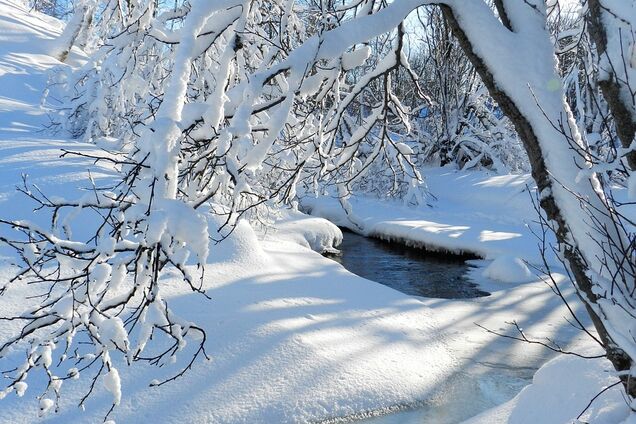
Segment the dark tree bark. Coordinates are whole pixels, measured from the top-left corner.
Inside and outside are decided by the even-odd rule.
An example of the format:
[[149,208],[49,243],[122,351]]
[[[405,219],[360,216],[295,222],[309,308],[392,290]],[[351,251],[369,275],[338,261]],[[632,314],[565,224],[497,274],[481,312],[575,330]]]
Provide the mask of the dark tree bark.
[[[576,248],[570,242],[570,230],[558,203],[552,194],[552,180],[544,159],[544,154],[534,129],[515,103],[504,91],[499,88],[492,73],[488,68],[485,62],[474,50],[470,41],[457,20],[451,8],[445,5],[441,5],[444,14],[453,32],[466,54],[473,64],[492,97],[496,100],[499,106],[513,123],[528,155],[531,166],[531,172],[539,191],[542,195],[540,204],[547,217],[556,224],[556,239],[564,248],[564,257],[571,271],[578,289],[578,293],[586,308],[597,331],[606,351],[606,355],[617,371],[626,371],[631,368],[632,360],[611,338],[602,320],[590,305],[596,304],[599,298],[592,290],[593,284],[587,274],[588,268],[584,259]],[[631,397],[636,397],[636,383],[626,377],[622,377],[625,388]],[[505,15],[501,17],[502,22],[507,23],[506,28],[510,23],[502,6],[498,13]]]

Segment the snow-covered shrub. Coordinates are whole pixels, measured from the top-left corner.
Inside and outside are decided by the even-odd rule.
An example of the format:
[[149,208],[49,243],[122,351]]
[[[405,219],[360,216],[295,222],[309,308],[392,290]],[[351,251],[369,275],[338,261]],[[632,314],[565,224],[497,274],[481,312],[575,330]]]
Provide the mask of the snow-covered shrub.
[[[50,288],[43,302],[16,318],[26,322],[21,332],[0,347],[1,355],[28,337],[35,337],[23,366],[11,374],[6,392],[24,392],[28,373],[41,367],[49,377],[46,398],[59,399],[60,382],[82,374],[94,379],[85,401],[99,379],[113,395],[113,408],[121,401],[118,374],[113,358],[118,355],[130,364],[143,360],[159,367],[172,361],[186,348],[190,359],[171,377],[156,383],[160,385],[181,375],[205,352],[205,330],[174,315],[161,295],[166,273],[176,274],[194,291],[204,294],[203,276],[209,253],[209,215],[220,217],[219,233],[226,234],[245,216],[258,213],[260,206],[294,200],[297,187],[308,188],[318,181],[336,188],[344,196],[378,159],[394,169],[399,191],[416,200],[414,193],[421,179],[410,159],[410,150],[393,136],[395,127],[408,133],[408,118],[398,98],[391,93],[391,75],[400,67],[407,67],[398,18],[388,25],[375,15],[385,6],[362,0],[345,9],[262,0],[213,2],[201,0],[180,3],[174,8],[163,8],[153,0],[128,1],[123,9],[117,0],[77,1],[77,14],[63,33],[59,50],[62,60],[74,45],[88,52],[88,61],[78,69],[61,71],[55,78],[68,89],[63,109],[69,128],[101,146],[111,146],[101,155],[79,154],[110,163],[119,176],[110,187],[97,186],[81,199],[60,199],[47,196],[25,183],[23,191],[52,215],[49,229],[24,221],[3,223],[17,229],[19,236],[5,241],[15,248],[25,263],[17,279]],[[363,65],[370,54],[364,43],[381,33],[396,31],[388,50],[362,80],[351,81],[346,78],[351,70]],[[365,17],[382,23],[363,37],[346,29]],[[83,229],[81,237],[71,230],[78,215],[88,216],[92,226]],[[152,337],[160,347],[151,354],[143,354]],[[382,93],[374,92],[371,82],[384,80]],[[365,105],[358,114],[355,105]]]

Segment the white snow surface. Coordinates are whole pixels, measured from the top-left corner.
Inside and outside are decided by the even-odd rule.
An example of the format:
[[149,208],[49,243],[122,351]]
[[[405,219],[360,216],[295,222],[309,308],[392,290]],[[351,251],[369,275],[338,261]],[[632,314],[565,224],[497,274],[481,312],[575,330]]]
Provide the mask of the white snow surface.
[[508,402],[466,421],[464,424],[494,424],[498,423],[519,424],[559,424],[575,422],[589,422],[610,424],[623,423],[633,423],[630,419],[620,385],[608,389],[598,396],[592,408],[586,409],[590,400],[606,388],[616,383],[615,371],[607,359],[589,359],[563,355],[548,362],[534,376],[532,384],[523,389],[517,396]]
[[[50,402],[37,400],[46,383],[46,376],[34,372],[26,383],[17,384],[25,396],[9,393],[0,403],[0,423],[32,423],[43,408],[48,412],[41,421],[65,423],[102,422],[113,401],[120,403],[109,418],[120,423],[134,422],[277,423],[317,421],[416,404],[436,405],[463,394],[471,393],[452,409],[437,408],[437,417],[459,422],[510,398],[508,378],[498,381],[501,369],[528,374],[552,356],[544,348],[511,342],[476,327],[475,322],[498,331],[506,331],[504,321],[518,320],[533,337],[551,337],[566,346],[587,342],[562,319],[567,311],[544,283],[537,281],[519,285],[502,284],[482,279],[478,268],[473,275],[492,296],[464,301],[414,298],[349,273],[338,264],[310,250],[328,250],[342,236],[336,226],[289,211],[267,234],[256,232],[244,221],[224,243],[210,246],[210,262],[203,285],[211,300],[191,292],[177,276],[166,276],[162,293],[175,314],[206,329],[209,361],[198,361],[182,379],[159,387],[149,387],[152,381],[174,374],[189,359],[187,346],[173,367],[156,368],[141,364],[127,366],[124,358],[112,357],[113,369],[81,411],[76,405],[90,384],[89,371],[63,385],[59,412],[53,414]],[[94,151],[96,147],[38,132],[47,123],[46,111],[40,107],[40,95],[46,84],[46,71],[61,64],[46,54],[50,39],[60,32],[59,22],[29,12],[15,0],[0,0],[0,213],[3,218],[43,220],[14,188],[24,171],[46,192],[65,196],[89,185],[87,168],[94,179],[110,178],[113,173],[81,159],[59,158],[62,149]],[[436,190],[441,197],[434,214],[390,206],[391,213],[370,201],[353,199],[378,214],[365,224],[369,234],[389,228],[413,242],[432,243],[453,250],[469,250],[491,259],[505,252],[532,261],[535,247],[518,218],[533,214],[521,199],[528,177],[494,177],[441,170],[428,181],[434,192],[436,181],[454,178],[465,191]],[[38,288],[16,284],[0,300],[0,315],[18,314],[26,296],[38,293]],[[479,197],[502,185],[511,195],[478,209]],[[541,400],[531,395],[545,380],[540,373],[534,384],[515,399],[514,406]],[[11,276],[11,251],[1,248],[0,276]],[[0,325],[0,343],[19,331],[19,323],[12,321]],[[23,358],[24,352],[14,349],[3,361],[3,370]],[[117,322],[103,327],[123,343]],[[560,281],[566,297],[574,302],[575,296],[565,281]],[[567,371],[570,363],[554,362],[549,365]],[[503,204],[520,212],[510,214],[501,208]],[[77,366],[69,364],[69,375],[77,375]],[[480,381],[477,387],[454,383]],[[458,201],[469,201],[462,212]],[[607,381],[592,373],[598,383]]]
[[272,229],[272,236],[278,239],[282,239],[294,242],[300,245],[321,253],[338,251],[333,247],[339,245],[342,241],[343,236],[341,231],[334,223],[322,218],[309,216],[294,210],[284,209],[277,218]]
[[458,253],[471,253],[486,259],[494,259],[502,255],[514,255],[534,263],[541,263],[538,248],[538,240],[527,226],[538,219],[531,200],[536,191],[530,175],[498,175],[483,171],[462,171],[449,167],[424,169],[428,187],[438,200],[431,201],[431,206],[425,205],[410,207],[397,202],[393,202],[354,195],[348,200],[352,207],[352,214],[347,216],[337,198],[307,196],[302,199],[303,209],[314,215],[328,219],[338,225],[366,235],[436,250]]
[[526,264],[519,258],[508,255],[502,255],[497,258],[483,270],[483,276],[496,281],[507,283],[521,283],[530,281],[532,279],[532,275]]

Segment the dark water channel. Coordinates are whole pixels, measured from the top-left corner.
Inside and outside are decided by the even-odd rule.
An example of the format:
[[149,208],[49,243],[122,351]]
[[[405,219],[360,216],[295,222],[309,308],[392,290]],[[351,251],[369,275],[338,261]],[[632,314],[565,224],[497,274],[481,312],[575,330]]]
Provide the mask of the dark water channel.
[[[383,284],[410,295],[451,299],[466,299],[490,295],[470,281],[467,274],[471,267],[465,261],[472,258],[430,252],[372,238],[368,238],[343,230],[344,239],[340,247],[341,253],[330,257],[340,263],[348,270],[360,276]],[[519,367],[508,363],[492,364],[475,356],[467,367],[451,372],[446,380],[439,385],[432,397],[416,405],[404,406],[328,420],[324,424],[348,423],[365,424],[456,424],[510,399],[526,385],[530,383],[536,367]]]
[[360,276],[380,283],[410,295],[426,297],[455,299],[460,298],[472,298],[490,295],[480,289],[466,277],[470,267],[465,261],[468,257],[459,257],[451,255],[427,251],[420,249],[366,237],[347,231],[343,231],[344,238],[342,244],[337,248],[342,252],[338,255],[328,256],[340,263],[349,271]]

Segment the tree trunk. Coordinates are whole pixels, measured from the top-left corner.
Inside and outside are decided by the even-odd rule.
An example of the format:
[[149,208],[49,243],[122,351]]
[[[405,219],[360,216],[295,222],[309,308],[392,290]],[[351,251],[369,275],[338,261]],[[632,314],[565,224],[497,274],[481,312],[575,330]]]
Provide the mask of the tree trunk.
[[76,43],[77,39],[81,36],[82,30],[86,30],[90,25],[89,19],[92,20],[92,16],[85,5],[80,5],[74,13],[72,19],[67,23],[63,32],[56,41],[52,55],[62,62],[65,62],[72,48]]
[[[571,271],[578,289],[579,296],[585,305],[607,353],[607,357],[618,371],[628,371],[632,364],[632,360],[611,338],[602,320],[591,305],[597,303],[598,297],[592,290],[593,284],[587,274],[588,268],[584,259],[576,249],[569,241],[571,239],[569,227],[555,198],[552,194],[553,182],[544,159],[544,154],[534,129],[515,102],[503,90],[498,87],[493,75],[482,58],[476,54],[471,42],[461,27],[450,7],[441,5],[444,14],[453,32],[466,54],[473,64],[491,95],[514,125],[528,155],[531,166],[532,175],[542,196],[540,203],[548,218],[556,224],[556,239],[564,248],[563,255]],[[623,381],[626,390],[631,397],[636,397],[636,384],[625,377]],[[502,22],[510,22],[505,17]]]

